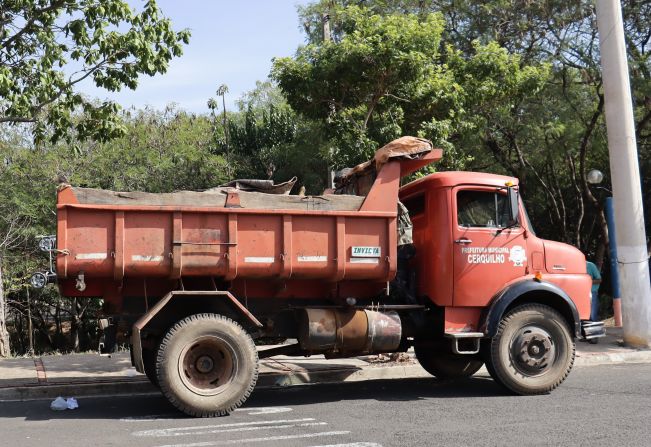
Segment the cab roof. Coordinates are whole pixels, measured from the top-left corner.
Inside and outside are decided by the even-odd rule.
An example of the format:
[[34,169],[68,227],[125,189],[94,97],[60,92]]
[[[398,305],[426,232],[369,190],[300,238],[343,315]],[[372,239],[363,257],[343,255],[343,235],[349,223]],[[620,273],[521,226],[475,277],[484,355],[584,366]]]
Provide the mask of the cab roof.
[[461,185],[479,185],[484,186],[505,187],[508,181],[514,185],[518,185],[518,179],[514,177],[500,175],[481,172],[455,171],[447,171],[445,172],[439,172],[431,174],[409,183],[401,187],[400,192],[400,196],[405,196],[425,190],[441,188],[448,188]]

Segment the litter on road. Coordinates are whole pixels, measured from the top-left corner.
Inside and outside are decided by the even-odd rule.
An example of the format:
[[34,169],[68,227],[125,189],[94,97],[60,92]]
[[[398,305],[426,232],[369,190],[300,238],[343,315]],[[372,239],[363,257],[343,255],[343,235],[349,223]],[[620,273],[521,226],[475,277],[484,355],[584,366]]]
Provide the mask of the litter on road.
[[75,409],[79,407],[77,400],[75,398],[71,397],[67,399],[59,396],[50,404],[50,409],[57,411],[61,411],[70,409],[71,410]]

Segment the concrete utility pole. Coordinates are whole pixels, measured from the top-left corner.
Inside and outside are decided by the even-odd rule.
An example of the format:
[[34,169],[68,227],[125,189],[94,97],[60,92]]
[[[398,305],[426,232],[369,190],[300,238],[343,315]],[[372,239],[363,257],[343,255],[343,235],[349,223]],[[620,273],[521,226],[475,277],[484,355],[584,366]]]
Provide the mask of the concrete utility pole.
[[598,0],[596,3],[605,99],[605,112],[607,128],[610,164],[615,213],[616,236],[620,277],[624,339],[627,344],[640,347],[645,347],[651,345],[651,289],[649,273],[640,178],[627,59],[620,2],[615,0]]
[[[328,43],[332,41],[331,33],[330,28],[330,16],[328,12],[322,14],[323,38],[323,43]],[[326,188],[334,188],[334,181],[335,173],[333,169],[328,165],[327,171],[327,175]],[[334,152],[330,148],[330,157],[332,158]],[[333,107],[331,104],[331,113],[334,113]]]

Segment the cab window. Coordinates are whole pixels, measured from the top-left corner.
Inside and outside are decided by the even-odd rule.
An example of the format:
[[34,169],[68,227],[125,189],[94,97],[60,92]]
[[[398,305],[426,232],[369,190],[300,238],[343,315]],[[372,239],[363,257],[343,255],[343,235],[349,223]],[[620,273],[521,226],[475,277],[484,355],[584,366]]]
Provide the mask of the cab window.
[[420,194],[406,198],[402,202],[407,209],[410,217],[413,218],[422,214],[424,214],[425,210],[425,194]]
[[508,200],[506,195],[488,191],[462,190],[457,192],[457,217],[458,225],[464,227],[503,228],[508,225],[509,217]]

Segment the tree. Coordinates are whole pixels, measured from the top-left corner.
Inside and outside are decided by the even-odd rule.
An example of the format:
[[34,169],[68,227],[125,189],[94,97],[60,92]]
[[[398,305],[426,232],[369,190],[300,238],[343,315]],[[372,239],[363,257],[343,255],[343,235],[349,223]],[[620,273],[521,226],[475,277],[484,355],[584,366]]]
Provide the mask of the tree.
[[404,134],[413,134],[432,139],[436,144],[447,147],[445,162],[448,167],[462,168],[471,157],[458,151],[456,143],[481,126],[487,109],[510,109],[518,98],[538,92],[548,75],[548,68],[545,64],[528,65],[495,44],[474,42],[469,54],[441,42],[445,23],[441,14],[374,14],[371,9],[349,6],[336,9],[333,42],[316,41],[298,49],[296,57],[275,59],[271,76],[277,80],[290,105],[305,116],[322,122],[337,145],[335,165],[342,167],[368,159],[376,148]]
[[[213,139],[216,145],[224,145],[224,153],[226,157],[228,178],[232,180],[234,171],[233,166],[234,161],[232,160],[231,153],[228,122],[225,101],[225,96],[229,91],[227,84],[220,84],[216,91],[216,96],[221,96],[222,102],[222,125],[220,130],[217,121],[217,116],[218,102],[215,98],[210,98],[207,103],[208,107],[210,110],[213,127]],[[222,135],[219,134],[221,129]]]
[[[230,138],[229,147],[232,151],[231,162],[234,166],[237,178],[265,178],[281,182],[297,176],[298,180],[297,189],[303,185],[308,193],[317,194],[321,193],[325,187],[324,175],[326,171],[325,156],[327,149],[319,124],[296,114],[288,104],[279,88],[270,81],[256,82],[256,88],[246,93],[237,102],[239,111],[231,116],[227,127]],[[221,145],[224,147],[223,130],[219,129]]]
[[[31,123],[35,140],[39,142],[48,136],[53,142],[73,134],[79,139],[91,138],[104,141],[124,133],[119,117],[117,104],[110,101],[99,103],[88,100],[74,89],[81,82],[89,78],[96,86],[116,92],[124,87],[136,89],[139,75],[153,75],[165,72],[171,59],[181,55],[183,43],[188,43],[190,33],[186,30],[175,32],[169,19],[164,18],[155,1],[147,1],[141,12],[135,12],[124,0],[50,0],[3,0],[0,5],[0,123]],[[83,110],[81,116],[73,112]]]
[[2,209],[2,215],[0,218],[0,357],[6,357],[11,354],[9,338],[9,334],[7,326],[7,303],[5,290],[2,265],[5,261],[5,253],[17,247],[20,243],[23,236],[23,231],[29,223],[29,220],[14,211],[10,209]]

